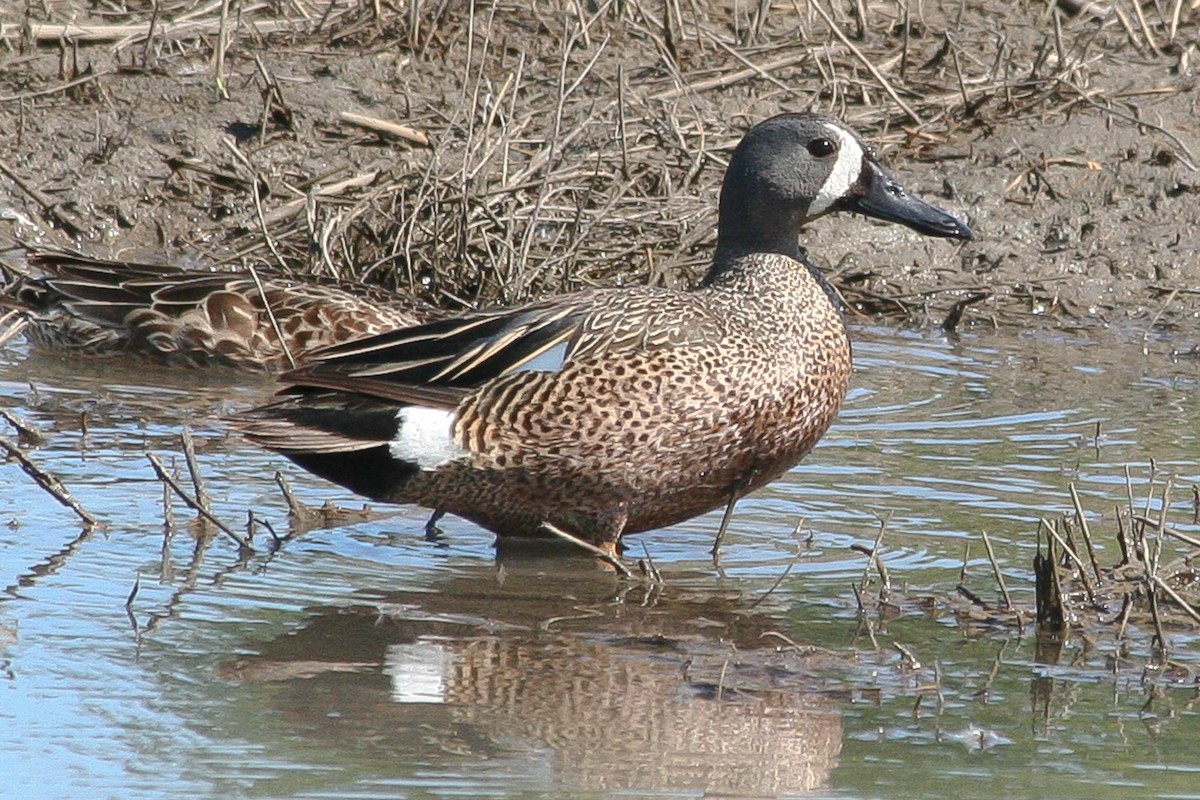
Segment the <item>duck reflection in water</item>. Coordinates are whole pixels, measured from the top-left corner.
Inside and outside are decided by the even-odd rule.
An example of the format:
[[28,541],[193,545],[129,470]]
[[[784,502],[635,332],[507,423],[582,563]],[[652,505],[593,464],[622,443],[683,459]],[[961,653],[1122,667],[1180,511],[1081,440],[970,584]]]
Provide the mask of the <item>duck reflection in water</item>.
[[315,739],[331,752],[352,742],[356,758],[368,758],[378,770],[476,774],[483,759],[494,769],[507,758],[526,777],[538,754],[545,756],[555,783],[579,790],[681,791],[760,796],[808,791],[826,782],[841,747],[841,718],[832,700],[821,694],[811,657],[774,650],[779,640],[762,635],[782,624],[731,592],[631,587],[593,569],[565,570],[560,560],[518,565],[519,576],[482,568],[448,579],[430,592],[395,593],[352,608],[318,608],[302,627],[258,648],[259,654],[221,664],[220,676],[246,683],[267,682],[286,687],[272,696],[287,726]]

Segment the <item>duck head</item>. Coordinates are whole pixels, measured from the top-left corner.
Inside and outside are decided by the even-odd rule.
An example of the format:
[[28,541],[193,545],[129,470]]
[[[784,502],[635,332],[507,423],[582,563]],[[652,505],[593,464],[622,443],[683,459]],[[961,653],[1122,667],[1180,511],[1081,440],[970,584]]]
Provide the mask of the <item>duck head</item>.
[[969,240],[973,234],[965,222],[909,193],[877,159],[874,149],[840,121],[823,115],[800,113],[776,116],[753,127],[734,150],[721,191],[718,246],[797,255],[800,228],[808,221],[835,211],[849,211],[904,225],[924,235]]

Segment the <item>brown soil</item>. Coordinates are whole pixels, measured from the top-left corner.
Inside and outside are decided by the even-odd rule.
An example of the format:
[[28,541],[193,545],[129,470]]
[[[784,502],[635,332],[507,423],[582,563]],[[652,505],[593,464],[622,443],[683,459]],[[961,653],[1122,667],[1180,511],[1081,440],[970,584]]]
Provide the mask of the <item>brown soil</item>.
[[[824,219],[812,225],[806,245],[861,313],[940,323],[958,302],[972,299],[965,322],[1027,325],[1040,318],[1067,325],[1123,320],[1195,331],[1200,310],[1200,178],[1195,65],[1199,15],[1192,0],[1141,4],[978,0],[914,3],[808,0],[780,3],[629,0],[475,4],[440,1],[232,3],[223,21],[220,2],[121,2],[11,2],[0,6],[0,248],[14,242],[71,247],[102,256],[150,256],[186,265],[252,262],[361,277],[452,304],[507,302],[587,285],[692,282],[713,248],[717,191],[728,151],[750,124],[783,110],[816,109],[840,114],[876,142],[909,188],[967,216],[979,239],[962,247],[860,220]],[[339,118],[344,111],[399,123],[430,139],[368,130]]]

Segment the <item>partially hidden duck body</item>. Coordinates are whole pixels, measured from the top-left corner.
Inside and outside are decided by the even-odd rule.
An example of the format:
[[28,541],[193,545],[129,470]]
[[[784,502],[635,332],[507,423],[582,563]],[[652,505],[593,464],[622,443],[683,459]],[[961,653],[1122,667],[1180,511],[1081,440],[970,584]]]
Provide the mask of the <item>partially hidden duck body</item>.
[[304,367],[284,374],[281,400],[243,414],[237,423],[251,439],[290,458],[305,469],[375,500],[418,504],[467,518],[501,535],[530,535],[549,524],[614,553],[622,535],[666,526],[712,510],[774,479],[798,462],[829,428],[848,389],[852,351],[838,297],[798,247],[803,223],[833,211],[851,211],[901,224],[928,236],[970,239],[968,225],[906,192],[853,131],[834,118],[790,113],[762,122],[747,133],[732,156],[721,191],[718,243],[711,267],[699,287],[689,292],[647,287],[587,291],[508,309],[475,312],[404,328],[311,353]]
[[268,269],[226,271],[190,270],[126,260],[112,260],[59,251],[34,251],[27,254],[23,273],[0,265],[0,309],[11,307],[18,317],[16,323],[32,342],[56,351],[92,356],[135,357],[173,367],[227,366],[258,372],[279,372],[302,363],[312,350],[431,320],[443,315],[436,309],[409,296],[329,278],[288,276]]

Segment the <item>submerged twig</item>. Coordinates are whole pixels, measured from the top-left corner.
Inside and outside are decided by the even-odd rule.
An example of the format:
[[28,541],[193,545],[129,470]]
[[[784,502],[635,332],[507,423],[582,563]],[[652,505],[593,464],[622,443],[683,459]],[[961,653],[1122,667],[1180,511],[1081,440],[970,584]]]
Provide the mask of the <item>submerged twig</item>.
[[7,423],[17,431],[19,444],[40,445],[46,442],[47,437],[41,430],[5,409],[0,409],[0,418],[4,419]]
[[57,477],[38,466],[22,451],[18,445],[5,437],[0,437],[0,446],[37,484],[57,501],[72,511],[90,527],[99,526],[97,518],[84,508],[71,494]]
[[796,560],[794,558],[787,566],[784,571],[780,574],[769,589],[761,596],[754,601],[749,607],[751,611],[766,600],[782,583],[790,573],[796,564]]
[[171,488],[187,505],[237,543],[242,551],[253,554],[254,550],[249,541],[223,523],[184,491],[175,479],[170,475],[161,462],[153,453],[146,453],[147,457],[159,479]]
[[623,577],[633,580],[634,575],[621,561],[618,557],[593,544],[571,534],[555,526],[551,523],[543,521],[541,527],[553,535],[579,547],[598,557],[611,566]]

